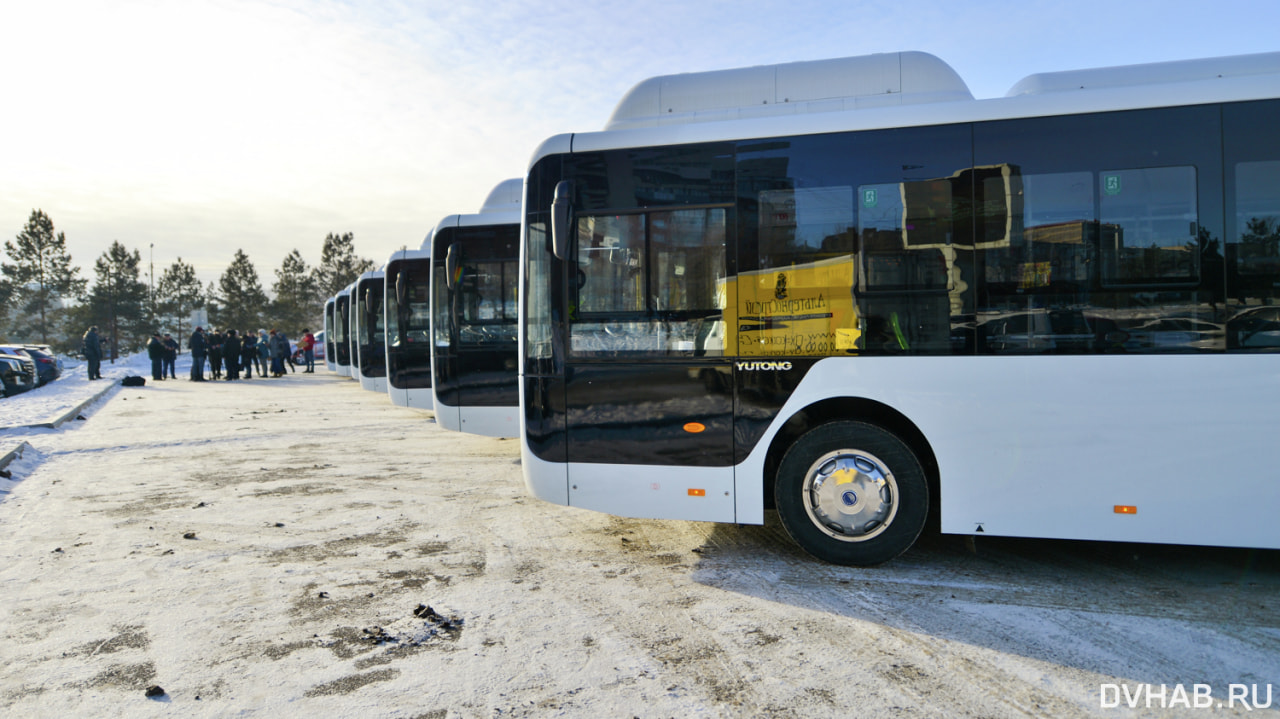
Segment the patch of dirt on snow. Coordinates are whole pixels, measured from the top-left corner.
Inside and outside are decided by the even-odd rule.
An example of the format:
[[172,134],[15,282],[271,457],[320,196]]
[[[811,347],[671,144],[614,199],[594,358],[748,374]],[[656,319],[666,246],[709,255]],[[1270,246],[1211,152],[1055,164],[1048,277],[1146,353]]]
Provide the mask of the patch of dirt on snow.
[[449,576],[437,574],[429,571],[405,570],[396,570],[398,571],[380,572],[379,578],[386,581],[398,582],[401,587],[412,589],[418,589],[432,582],[448,585],[452,578]]
[[304,544],[270,552],[265,557],[266,561],[276,564],[296,562],[314,562],[333,557],[356,557],[359,550],[368,547],[386,548],[406,541],[406,534],[412,530],[414,525],[408,525],[379,532],[350,536],[317,544]]
[[246,497],[256,497],[289,496],[294,495],[311,496],[342,493],[347,490],[337,486],[312,483],[287,485],[270,489],[265,489],[247,494]]
[[156,680],[156,670],[154,664],[150,662],[133,664],[117,664],[96,675],[87,684],[94,687],[113,686],[132,689],[144,689]]
[[331,695],[348,694],[370,684],[391,680],[401,674],[398,669],[391,668],[360,674],[351,675],[323,684],[312,687],[305,692],[304,696],[309,697],[327,696]]
[[111,654],[126,649],[147,649],[150,645],[150,640],[143,627],[139,625],[124,626],[118,625],[111,628],[117,633],[106,640],[88,642],[73,649],[68,653],[72,655],[94,656],[101,654]]
[[107,516],[128,518],[137,520],[167,510],[190,507],[193,500],[191,493],[177,492],[159,492],[114,508],[108,508],[96,511]]

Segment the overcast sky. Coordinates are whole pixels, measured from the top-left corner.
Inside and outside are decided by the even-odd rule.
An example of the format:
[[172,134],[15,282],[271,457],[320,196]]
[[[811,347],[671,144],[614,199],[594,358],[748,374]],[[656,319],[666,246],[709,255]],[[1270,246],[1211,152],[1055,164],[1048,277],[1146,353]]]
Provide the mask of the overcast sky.
[[555,3],[542,0],[410,0],[366,3],[331,0],[46,0],[31,2],[3,0],[0,9],[0,241],[17,236],[36,207],[49,214],[86,278],[113,239],[141,252],[145,268],[153,253],[157,278],[178,256],[195,265],[202,281],[217,280],[239,248],[248,253],[268,291],[284,256],[295,248],[314,266],[326,233],[353,232],[357,253],[380,264],[397,248],[417,246],[444,215],[476,212],[490,189],[503,179],[522,176],[535,146],[554,133],[600,130],[623,94],[640,80],[658,75],[907,50],[929,51],[953,66],[978,98],[1003,96],[1023,75],[1040,72],[1280,50],[1280,4],[1258,0],[1019,0],[1010,2],[937,0],[646,0]]

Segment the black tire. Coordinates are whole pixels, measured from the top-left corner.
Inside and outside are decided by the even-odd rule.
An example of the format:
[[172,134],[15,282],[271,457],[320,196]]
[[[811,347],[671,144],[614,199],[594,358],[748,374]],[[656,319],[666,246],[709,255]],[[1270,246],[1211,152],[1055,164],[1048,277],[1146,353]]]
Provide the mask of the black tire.
[[921,463],[910,447],[896,436],[876,425],[855,421],[837,421],[818,426],[798,438],[785,454],[775,480],[775,503],[785,529],[801,548],[818,559],[841,565],[870,566],[889,561],[910,548],[920,534],[928,517],[929,487]]

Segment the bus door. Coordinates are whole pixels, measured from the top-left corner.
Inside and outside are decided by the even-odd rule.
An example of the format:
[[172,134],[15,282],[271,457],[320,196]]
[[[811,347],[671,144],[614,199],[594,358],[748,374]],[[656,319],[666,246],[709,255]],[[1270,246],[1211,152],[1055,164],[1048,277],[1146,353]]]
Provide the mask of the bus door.
[[[726,263],[728,206],[577,216],[571,241],[567,300],[566,413],[571,504],[588,507],[607,506],[619,514],[733,521],[733,369],[725,351]],[[609,500],[621,496],[631,505],[619,508]],[[599,497],[575,497],[574,490]]]
[[387,373],[389,385],[399,398],[401,404],[407,403],[409,389],[430,389],[431,383],[428,293],[430,258],[407,258],[387,265]]
[[[449,345],[438,349],[438,354],[449,366],[441,375],[454,383],[456,407],[518,407],[517,329],[518,255],[518,226],[511,226],[509,238],[503,238],[502,247],[483,248],[455,243],[449,248],[446,271],[451,279],[449,297]],[[506,256],[498,259],[487,257],[495,254]]]

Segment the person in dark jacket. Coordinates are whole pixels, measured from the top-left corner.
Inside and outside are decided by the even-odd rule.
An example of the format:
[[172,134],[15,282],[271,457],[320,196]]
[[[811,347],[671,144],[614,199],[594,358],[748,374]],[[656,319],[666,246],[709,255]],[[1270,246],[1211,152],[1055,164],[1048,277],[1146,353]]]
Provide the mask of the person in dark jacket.
[[252,330],[246,330],[243,334],[241,349],[241,368],[244,373],[244,378],[248,379],[252,377],[253,367],[258,358],[257,342]]
[[240,339],[236,334],[235,329],[228,329],[225,338],[223,345],[223,360],[226,370],[226,381],[239,380]]
[[82,339],[82,350],[87,362],[88,380],[101,379],[100,368],[102,356],[102,346],[97,330],[97,326],[91,326],[86,332]]
[[272,328],[269,334],[270,368],[273,375],[278,378],[284,376],[286,372],[285,365],[285,358],[288,357],[290,345],[286,335],[281,331]]
[[162,364],[162,374],[166,377],[176,379],[176,360],[179,349],[179,345],[170,333],[164,333],[162,340],[165,352]]
[[197,326],[191,336],[188,343],[188,347],[192,357],[192,363],[190,377],[190,381],[204,381],[203,369],[207,347],[206,339],[202,327]]
[[151,360],[153,380],[160,381],[164,379],[163,366],[166,350],[159,334],[155,332],[147,345],[148,356]]
[[217,380],[222,378],[222,364],[223,346],[225,339],[220,332],[214,330],[207,336],[208,353],[212,378]]

